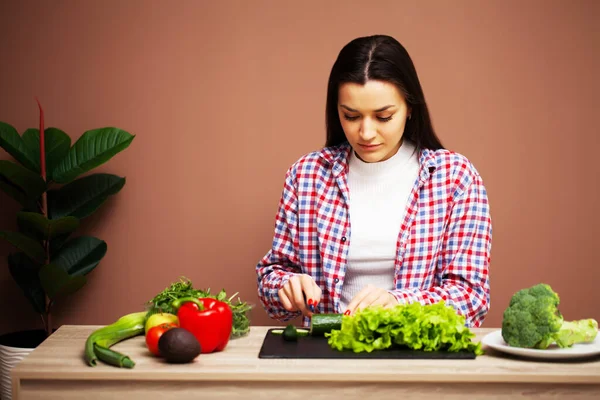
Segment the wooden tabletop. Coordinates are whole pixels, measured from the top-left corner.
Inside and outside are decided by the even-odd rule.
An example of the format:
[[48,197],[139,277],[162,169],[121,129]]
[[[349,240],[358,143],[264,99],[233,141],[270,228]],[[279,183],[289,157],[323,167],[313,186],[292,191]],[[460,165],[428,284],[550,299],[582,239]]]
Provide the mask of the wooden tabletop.
[[[422,360],[354,359],[259,359],[258,354],[266,333],[269,327],[253,326],[248,336],[230,341],[224,352],[201,355],[188,365],[168,364],[161,359],[152,356],[146,348],[143,335],[115,344],[114,349],[130,356],[136,364],[134,369],[122,369],[107,365],[101,362],[95,367],[88,366],[83,359],[84,344],[88,335],[99,326],[65,326],[59,329],[12,370],[12,376],[17,379],[102,380],[211,381],[317,381],[340,382],[344,381],[371,382],[436,382],[555,383],[587,383],[600,384],[600,358],[572,361],[532,361],[501,354],[485,347],[486,354],[474,360],[446,360],[434,359]],[[496,329],[474,329],[477,341]]]

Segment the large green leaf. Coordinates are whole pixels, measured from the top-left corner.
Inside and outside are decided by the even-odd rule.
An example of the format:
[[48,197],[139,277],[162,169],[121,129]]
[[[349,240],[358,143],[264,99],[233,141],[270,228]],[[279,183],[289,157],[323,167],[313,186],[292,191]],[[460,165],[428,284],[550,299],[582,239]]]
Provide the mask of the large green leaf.
[[50,250],[51,260],[57,254],[70,237],[70,234],[62,234],[64,235],[59,235],[54,238],[54,239],[50,241],[50,247],[49,245]]
[[0,188],[24,206],[28,207],[35,203],[40,196],[46,189],[46,185],[43,179],[37,174],[16,163],[6,160],[0,160]]
[[4,181],[0,174],[0,189],[14,199],[21,205],[26,206],[30,202],[24,192],[20,190],[20,188],[5,180]]
[[45,313],[45,293],[43,289],[38,275],[41,265],[34,263],[23,252],[9,254],[8,259],[9,270],[14,280],[21,289],[23,293],[37,313],[41,314]]
[[[66,133],[59,129],[51,127],[44,130],[45,135],[46,174],[47,173],[46,177],[48,181],[52,180],[52,174],[57,165],[59,164],[69,151],[71,144],[71,139]],[[28,148],[35,156],[38,161],[40,158],[40,140],[39,129],[27,129],[22,136],[23,141]],[[39,173],[39,166],[37,171]]]
[[49,190],[48,195],[49,214],[52,219],[71,216],[82,219],[90,215],[97,210],[100,205],[110,196],[119,192],[125,184],[125,178],[110,174],[93,174],[74,181],[56,190]]
[[0,146],[26,168],[34,172],[39,171],[39,157],[36,158],[34,153],[26,146],[23,140],[14,127],[1,121],[0,123]]
[[59,252],[56,257],[52,258],[51,262],[63,268],[71,276],[86,275],[94,269],[105,255],[107,251],[107,245],[105,241],[89,236],[81,236],[71,240],[64,245]]
[[35,231],[39,239],[50,240],[60,235],[73,233],[79,226],[79,219],[72,217],[66,217],[50,220],[42,214],[33,212],[26,212],[22,211],[17,213],[17,219],[19,226],[23,231],[28,232]]
[[[21,219],[17,217],[17,221],[18,231],[26,236],[35,240],[43,244],[42,242],[44,239],[43,234],[42,236],[35,227],[33,227],[31,223],[26,223]],[[26,209],[22,209],[21,212],[33,212]],[[32,211],[36,213],[38,211]]]
[[86,278],[83,276],[71,276],[62,268],[56,264],[50,263],[51,264],[44,265],[39,272],[39,278],[44,291],[51,300],[55,300],[58,298],[63,298],[74,293],[86,284]]
[[111,127],[87,131],[78,139],[70,149],[68,153],[53,171],[53,178],[55,182],[62,183],[69,183],[78,176],[99,166],[105,163],[115,155],[128,147],[135,136],[123,130]]
[[33,260],[36,261],[43,262],[45,258],[45,251],[41,244],[35,240],[26,236],[23,234],[18,232],[0,231],[0,237],[5,239],[15,247],[23,252]]

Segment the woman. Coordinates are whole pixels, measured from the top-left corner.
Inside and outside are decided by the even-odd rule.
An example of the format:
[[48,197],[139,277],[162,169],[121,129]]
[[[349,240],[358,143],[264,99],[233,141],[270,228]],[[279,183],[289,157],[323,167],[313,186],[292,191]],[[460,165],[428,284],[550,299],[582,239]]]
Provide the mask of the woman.
[[411,59],[405,48],[392,37],[379,35],[354,39],[342,49],[329,76],[326,110],[327,141],[324,149],[302,156],[287,172],[277,215],[272,247],[257,265],[258,295],[270,318],[286,321],[301,315],[306,327],[313,312],[350,314],[367,306],[417,302],[431,304],[443,300],[465,318],[467,327],[480,327],[489,309],[489,267],[491,247],[491,221],[486,191],[479,174],[466,157],[443,148],[434,131],[417,74]]

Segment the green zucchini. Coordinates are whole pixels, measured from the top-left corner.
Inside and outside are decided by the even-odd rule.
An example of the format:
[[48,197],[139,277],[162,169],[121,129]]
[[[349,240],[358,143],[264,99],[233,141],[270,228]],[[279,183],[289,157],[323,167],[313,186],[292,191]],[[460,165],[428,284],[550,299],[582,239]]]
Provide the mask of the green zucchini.
[[129,338],[144,334],[144,326],[146,318],[146,311],[131,313],[121,317],[116,321],[109,325],[100,328],[91,333],[86,340],[84,355],[85,359],[89,366],[96,366],[98,359],[110,365],[128,368],[132,368],[136,364],[131,360],[127,356],[110,349],[113,345]]
[[325,333],[329,333],[333,330],[337,330],[341,329],[342,320],[343,314],[325,313],[327,314],[313,314],[311,320],[310,334],[313,336],[324,336]]

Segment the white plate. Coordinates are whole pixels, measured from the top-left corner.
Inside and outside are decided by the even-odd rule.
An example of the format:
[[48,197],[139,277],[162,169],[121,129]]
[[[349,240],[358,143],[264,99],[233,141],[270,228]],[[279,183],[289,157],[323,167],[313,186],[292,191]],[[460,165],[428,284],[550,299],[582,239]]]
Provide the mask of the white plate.
[[481,341],[482,344],[498,351],[515,355],[541,359],[570,359],[574,358],[587,357],[600,354],[600,335],[597,336],[593,342],[588,343],[576,344],[569,348],[560,348],[556,345],[552,345],[547,349],[531,349],[511,347],[504,340],[500,330],[489,333]]

